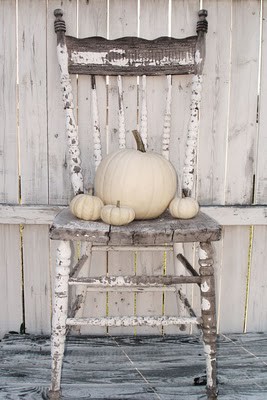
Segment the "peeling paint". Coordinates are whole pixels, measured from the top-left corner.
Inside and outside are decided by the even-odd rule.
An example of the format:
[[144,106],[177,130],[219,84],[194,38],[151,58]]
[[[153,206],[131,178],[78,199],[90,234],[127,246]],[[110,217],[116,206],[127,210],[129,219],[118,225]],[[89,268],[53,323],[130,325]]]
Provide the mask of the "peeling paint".
[[199,251],[199,259],[202,260],[207,260],[209,257],[208,253],[202,248],[200,246]]
[[195,53],[195,60],[196,64],[200,64],[202,61],[203,60],[200,55],[200,51],[198,49]]
[[212,361],[215,360],[211,358],[211,346],[208,344],[204,344],[204,349],[206,360],[206,368],[207,382],[207,386],[209,387],[213,387],[214,383],[213,384],[212,373]]
[[206,281],[204,281],[201,285],[201,291],[204,292],[208,292],[210,288]]
[[190,324],[188,323],[198,324],[200,319],[193,317],[150,317],[146,316],[142,317],[137,317],[133,316],[131,317],[114,317],[92,318],[80,318],[82,319],[68,318],[66,323],[71,326],[79,325],[100,326],[104,327],[107,326],[109,327],[114,326],[118,327],[123,326],[127,327],[132,326],[148,326],[153,327],[158,326],[177,325]]
[[66,45],[59,44],[57,47],[58,61],[60,66],[61,74],[61,84],[63,95],[63,100],[66,118],[66,132],[68,140],[70,159],[70,170],[72,187],[75,194],[83,192],[83,179],[81,167],[81,161],[79,157],[80,153],[77,126],[75,120],[73,111],[74,107],[72,89],[70,77],[68,71],[68,54]]
[[190,119],[189,123],[186,143],[185,156],[182,185],[183,191],[191,193],[194,183],[194,176],[195,164],[197,149],[198,138],[199,124],[199,111],[201,98],[202,82],[202,75],[194,75],[192,79],[191,103],[190,108]]
[[[90,64],[95,65],[129,66],[137,67],[144,66],[163,66],[171,64],[174,65],[194,65],[194,59],[191,53],[187,51],[178,52],[172,52],[167,49],[162,50],[162,51],[150,49],[147,53],[144,53],[140,56],[138,49],[128,50],[114,48],[107,51],[100,52],[88,51],[73,51],[71,54],[71,62],[77,65],[86,65]],[[196,62],[201,62],[200,55],[196,51],[195,58]]]
[[211,305],[209,301],[210,300],[208,300],[204,298],[202,298],[201,307],[202,310],[205,311],[210,310]]

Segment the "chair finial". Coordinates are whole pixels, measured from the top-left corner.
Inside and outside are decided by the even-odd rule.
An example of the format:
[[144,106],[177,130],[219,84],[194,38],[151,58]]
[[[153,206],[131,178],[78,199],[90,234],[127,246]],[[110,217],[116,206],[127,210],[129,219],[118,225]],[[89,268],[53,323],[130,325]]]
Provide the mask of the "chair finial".
[[63,10],[61,9],[55,9],[54,11],[54,15],[56,18],[55,22],[54,23],[55,31],[56,33],[61,32],[66,32],[66,25],[64,20],[62,19],[63,15]]
[[207,10],[203,9],[198,12],[199,17],[199,21],[197,23],[197,27],[196,29],[197,33],[202,32],[207,33],[208,29],[208,20],[207,22],[206,18],[208,15],[208,14]]

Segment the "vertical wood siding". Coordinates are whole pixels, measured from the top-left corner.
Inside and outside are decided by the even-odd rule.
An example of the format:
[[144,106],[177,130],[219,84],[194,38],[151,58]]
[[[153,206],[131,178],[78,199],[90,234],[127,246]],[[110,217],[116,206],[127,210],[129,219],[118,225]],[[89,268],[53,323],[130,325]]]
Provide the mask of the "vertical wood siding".
[[[81,37],[97,35],[112,38],[135,35],[150,39],[163,35],[182,37],[194,35],[200,0],[39,0],[0,0],[1,35],[0,40],[0,202],[6,204],[67,205],[73,196],[69,176],[64,114],[56,53],[56,36],[54,32],[54,9],[63,8],[68,34]],[[202,6],[208,10],[209,31],[207,37],[207,51],[204,73],[196,180],[196,195],[202,205],[267,205],[267,166],[266,159],[267,137],[267,55],[266,2],[259,0],[202,0]],[[14,225],[0,224],[0,336],[10,330],[18,331],[23,320],[29,333],[50,333],[51,296],[56,243],[48,243],[48,225]],[[267,331],[265,306],[267,299],[266,271],[267,227],[263,226],[224,226],[222,239],[215,247],[218,323],[220,332]],[[100,293],[88,292],[84,311],[97,317],[124,313],[141,315],[186,313],[175,294],[170,292],[157,296],[152,293]],[[167,253],[139,252],[114,252],[93,254],[90,276],[104,274],[107,270],[111,275],[132,274],[170,273],[181,268],[180,263]],[[86,190],[92,189],[95,170],[93,155],[93,126],[87,118],[92,109],[91,77],[72,76],[72,81]],[[180,183],[189,113],[191,76],[172,77],[170,158],[177,170]],[[116,77],[96,77],[103,155],[118,148],[119,127],[118,110],[118,86]],[[146,77],[146,92],[148,115],[148,149],[160,152],[168,85],[165,77]],[[131,131],[141,126],[142,90],[142,79],[123,77],[122,81],[126,137],[126,146],[135,147]],[[197,264],[197,248],[193,244],[177,245],[177,250],[187,255],[193,264]],[[162,329],[142,327],[135,330],[114,328],[109,333],[162,333]],[[197,290],[190,285],[183,289],[194,305],[199,309]],[[106,328],[82,328],[82,333],[105,334]],[[177,327],[166,327],[164,333],[178,333]],[[75,258],[80,257],[82,246],[78,243],[75,249]]]

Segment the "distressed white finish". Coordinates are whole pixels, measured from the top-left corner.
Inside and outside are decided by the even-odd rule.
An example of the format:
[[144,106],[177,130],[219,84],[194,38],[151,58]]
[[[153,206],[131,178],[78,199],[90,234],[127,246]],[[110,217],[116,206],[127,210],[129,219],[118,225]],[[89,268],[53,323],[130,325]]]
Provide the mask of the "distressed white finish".
[[212,369],[211,364],[213,360],[214,362],[214,358],[212,358],[211,353],[211,346],[207,344],[204,344],[204,350],[206,361],[206,366],[207,382],[207,386],[211,387],[213,382],[212,377]]
[[164,117],[164,122],[162,140],[162,154],[168,161],[169,159],[169,149],[170,145],[171,127],[171,110],[172,90],[172,76],[168,74],[167,79],[167,83],[168,87],[167,88],[166,107]]
[[81,171],[81,165],[79,145],[77,126],[75,120],[73,111],[74,107],[72,89],[70,77],[68,71],[68,54],[67,50],[66,45],[59,44],[57,47],[58,61],[60,66],[61,76],[61,83],[63,94],[63,101],[65,110],[66,118],[66,132],[68,140],[69,151],[69,155],[71,179],[73,190],[75,194],[83,192],[83,177]]
[[118,99],[119,107],[118,111],[119,127],[119,148],[125,148],[126,146],[125,124],[124,106],[123,97],[122,77],[119,75],[117,79],[118,85]]
[[203,292],[207,292],[209,290],[209,286],[205,280],[201,285],[201,291]]
[[94,151],[93,149],[94,158],[95,170],[97,169],[102,159],[102,151],[101,142],[100,125],[98,107],[97,98],[97,94],[96,85],[93,85],[91,91],[92,107],[93,129],[93,137]]
[[66,333],[66,321],[68,309],[68,281],[70,269],[71,253],[70,243],[67,241],[61,241],[57,250],[57,258],[55,282],[54,292],[53,307],[52,332],[51,344],[52,364],[52,376],[51,391],[60,391],[60,380]]
[[[96,65],[104,65],[106,64],[114,66],[119,66],[123,67],[129,65],[136,67],[143,66],[156,66],[157,62],[152,55],[151,59],[147,57],[145,58],[136,58],[129,57],[129,59],[125,50],[113,48],[106,52],[97,52],[89,51],[91,52],[81,51],[73,51],[71,54],[71,60],[74,64],[81,65],[93,64]],[[161,59],[161,65],[167,65],[171,62],[175,65],[194,65],[194,60],[188,52],[184,53],[183,51],[184,58],[180,57],[180,53],[178,57],[166,56]],[[200,53],[196,54],[196,62],[199,63],[201,62]],[[113,54],[122,56],[117,58],[116,56],[112,59]]]
[[147,100],[146,81],[146,77],[147,76],[143,75],[141,81],[141,115],[140,128],[140,132],[145,148],[146,149],[148,145],[148,131],[147,112]]
[[206,311],[210,310],[210,303],[207,299],[203,298],[205,299],[202,299],[201,305],[201,309],[204,311]]
[[195,164],[197,148],[198,141],[199,119],[199,113],[201,97],[202,83],[202,75],[194,75],[192,79],[192,89],[190,110],[191,112],[189,124],[188,129],[186,146],[185,153],[185,157],[183,173],[182,187],[187,195],[191,195],[193,188],[194,182]]
[[132,326],[147,326],[156,327],[170,325],[177,325],[190,323],[197,324],[201,324],[201,318],[171,317],[147,317],[137,317],[134,316],[130,317],[109,317],[98,319],[100,318],[87,318],[77,319],[67,318],[67,325],[81,325],[106,326],[116,326],[118,327],[123,326],[127,327]]

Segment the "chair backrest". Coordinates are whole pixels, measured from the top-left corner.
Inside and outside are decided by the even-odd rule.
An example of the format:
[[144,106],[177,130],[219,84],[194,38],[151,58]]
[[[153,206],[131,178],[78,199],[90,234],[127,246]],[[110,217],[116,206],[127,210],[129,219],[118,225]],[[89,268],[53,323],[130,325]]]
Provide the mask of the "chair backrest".
[[147,40],[136,37],[127,37],[110,40],[101,37],[77,38],[65,35],[66,29],[62,10],[58,9],[54,12],[56,18],[55,23],[55,31],[57,35],[57,44],[58,59],[60,67],[64,106],[66,115],[66,127],[69,147],[71,179],[74,193],[79,194],[84,192],[78,136],[78,131],[73,112],[74,108],[70,74],[78,74],[91,75],[93,134],[95,168],[97,168],[102,158],[100,127],[97,105],[97,96],[95,75],[103,75],[108,76],[117,75],[118,93],[119,147],[124,148],[126,144],[122,78],[124,75],[141,77],[141,106],[140,131],[143,142],[147,147],[147,111],[146,76],[153,75],[166,75],[168,83],[162,140],[162,153],[164,157],[169,158],[169,151],[171,130],[170,125],[171,114],[170,108],[172,93],[171,75],[193,74],[192,83],[190,111],[184,161],[182,184],[182,191],[184,196],[190,196],[193,190],[196,153],[199,124],[199,111],[201,98],[202,80],[202,73],[205,57],[205,35],[207,31],[207,10],[199,10],[199,20],[197,24],[197,35],[181,39],[162,37],[152,40]]

